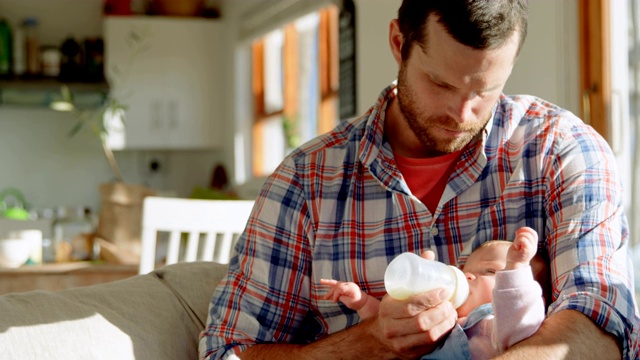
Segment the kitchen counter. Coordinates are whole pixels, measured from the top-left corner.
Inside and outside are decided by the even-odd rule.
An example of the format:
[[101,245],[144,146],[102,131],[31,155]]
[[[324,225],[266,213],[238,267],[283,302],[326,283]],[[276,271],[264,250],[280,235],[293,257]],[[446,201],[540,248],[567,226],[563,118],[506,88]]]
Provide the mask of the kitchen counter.
[[81,262],[71,262],[65,263],[48,264],[33,266],[26,265],[19,268],[0,268],[0,295],[15,292],[23,292],[35,290],[49,290],[56,291],[75,287],[92,285],[102,283],[124,279],[138,274],[138,265],[123,265],[103,263]]

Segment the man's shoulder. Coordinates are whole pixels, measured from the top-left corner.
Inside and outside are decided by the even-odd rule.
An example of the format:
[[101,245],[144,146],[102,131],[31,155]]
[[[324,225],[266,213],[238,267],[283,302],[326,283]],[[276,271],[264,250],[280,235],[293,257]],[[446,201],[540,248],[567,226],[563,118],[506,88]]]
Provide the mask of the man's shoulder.
[[553,140],[549,142],[542,142],[538,140],[533,141],[540,146],[554,144],[568,148],[574,147],[575,142],[586,144],[599,144],[597,145],[584,145],[579,147],[592,147],[597,148],[606,147],[603,138],[591,127],[570,111],[546,100],[532,95],[513,95],[507,96],[503,95],[500,98],[493,123],[492,131],[499,135],[499,138],[507,138],[512,142],[524,142],[542,138]]
[[364,134],[368,117],[368,113],[361,116],[350,119],[342,120],[330,131],[314,138],[301,145],[291,152],[290,157],[296,159],[308,157],[331,151],[343,151],[357,148]]
[[555,128],[573,129],[584,128],[578,132],[588,131],[585,124],[580,118],[570,111],[553,103],[539,97],[531,95],[502,95],[499,101],[496,112],[496,125],[512,129],[518,126],[525,126],[529,127],[530,131],[541,130]]
[[533,95],[502,95],[499,102],[499,107],[503,110],[521,113],[522,118],[547,118],[556,116],[575,117],[570,111],[544,99]]

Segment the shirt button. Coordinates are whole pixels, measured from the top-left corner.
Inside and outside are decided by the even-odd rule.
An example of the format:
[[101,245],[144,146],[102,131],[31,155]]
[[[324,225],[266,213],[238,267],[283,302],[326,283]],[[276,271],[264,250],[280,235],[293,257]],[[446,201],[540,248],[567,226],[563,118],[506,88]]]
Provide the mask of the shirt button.
[[434,228],[431,228],[431,232],[432,236],[437,236],[438,234],[438,229],[436,227],[432,227]]

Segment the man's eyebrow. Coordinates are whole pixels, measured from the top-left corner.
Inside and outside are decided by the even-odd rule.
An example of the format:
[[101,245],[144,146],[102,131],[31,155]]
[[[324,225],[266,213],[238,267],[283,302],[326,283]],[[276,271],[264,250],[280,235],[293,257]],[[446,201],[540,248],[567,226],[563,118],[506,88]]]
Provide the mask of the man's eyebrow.
[[[434,83],[454,89],[458,89],[457,87],[439,78],[436,74],[430,72],[426,72],[427,75]],[[501,87],[504,84],[495,84],[495,85],[482,89],[476,92],[490,92],[495,90]]]
[[427,72],[428,77],[435,83],[452,88],[456,89],[458,87],[456,87],[441,79],[435,74],[431,73],[432,72]]

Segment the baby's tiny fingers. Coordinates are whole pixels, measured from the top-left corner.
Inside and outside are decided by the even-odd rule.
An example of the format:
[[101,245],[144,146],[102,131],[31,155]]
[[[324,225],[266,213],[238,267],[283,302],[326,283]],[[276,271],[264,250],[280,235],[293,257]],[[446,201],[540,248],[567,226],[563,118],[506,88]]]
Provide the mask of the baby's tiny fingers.
[[335,289],[336,288],[331,288],[323,297],[324,300],[331,300],[335,302],[336,300],[337,295]]
[[325,285],[335,285],[339,282],[337,280],[331,279],[320,279],[320,284]]

